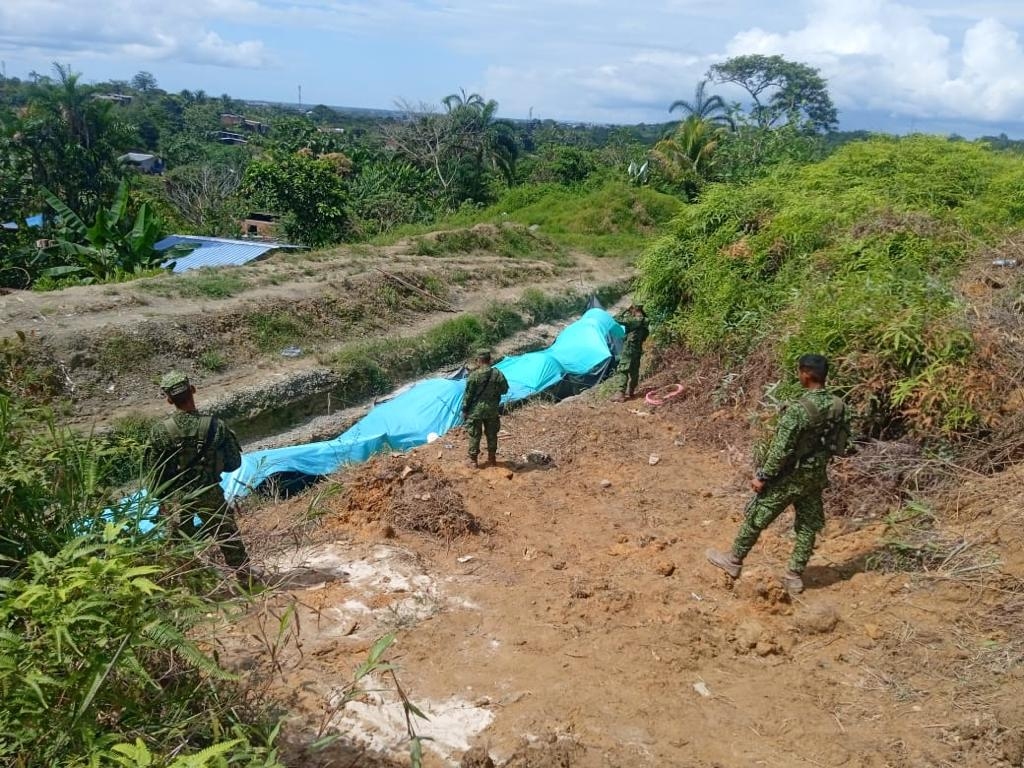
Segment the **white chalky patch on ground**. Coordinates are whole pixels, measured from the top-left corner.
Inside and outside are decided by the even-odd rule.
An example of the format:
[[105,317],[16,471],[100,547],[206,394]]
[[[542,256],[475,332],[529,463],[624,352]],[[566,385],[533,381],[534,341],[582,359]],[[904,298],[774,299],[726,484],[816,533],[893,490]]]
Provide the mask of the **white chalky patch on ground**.
[[[412,718],[417,735],[431,739],[423,741],[424,749],[432,751],[450,765],[456,765],[462,753],[468,750],[474,738],[489,726],[495,716],[489,710],[458,698],[451,698],[442,702],[418,701],[412,702],[430,718],[426,721]],[[394,701],[383,701],[379,694],[371,694],[367,701],[349,702],[332,723],[339,731],[355,738],[371,750],[391,755],[397,758],[408,754],[408,738],[405,715],[401,703]],[[368,684],[366,688],[374,688],[374,684]]]

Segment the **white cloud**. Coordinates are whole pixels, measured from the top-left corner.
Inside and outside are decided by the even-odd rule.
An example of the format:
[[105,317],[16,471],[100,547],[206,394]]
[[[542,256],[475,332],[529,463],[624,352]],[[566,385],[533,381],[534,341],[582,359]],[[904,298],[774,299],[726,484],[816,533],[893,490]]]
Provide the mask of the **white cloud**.
[[[345,0],[71,0],[0,0],[0,57],[40,67],[53,58],[69,60],[88,72],[93,61],[111,70],[132,71],[132,66],[172,71],[175,63],[263,69],[267,72],[217,74],[227,90],[248,79],[254,97],[273,86],[290,93],[296,82],[314,83],[321,99],[347,104],[358,79],[362,103],[386,104],[395,96],[430,100],[463,84],[500,101],[504,115],[525,116],[531,107],[540,116],[620,122],[667,120],[669,103],[689,96],[709,65],[738,53],[777,53],[822,68],[840,110],[923,117],[1018,122],[1024,115],[1024,49],[1016,31],[1024,28],[1023,0],[643,0]],[[327,74],[341,69],[355,74],[350,80]],[[179,78],[193,82],[194,69]],[[740,94],[722,89],[723,96],[737,98]],[[381,59],[366,58],[369,48]]]
[[258,4],[249,0],[174,0],[167,2],[152,0],[101,0],[91,3],[61,0],[17,0],[0,4],[0,48],[18,52],[35,51],[42,56],[74,55],[97,58],[124,58],[140,61],[176,60],[187,63],[232,67],[260,67],[267,64],[270,56],[261,40],[229,41],[208,26],[212,22],[237,20],[258,9]]
[[[769,33],[755,27],[737,34],[726,48],[729,55],[748,53],[780,54],[821,67],[840,108],[870,109],[929,118],[957,117],[989,122],[1020,119],[1024,108],[1024,53],[1017,33],[996,18],[973,18],[958,49],[956,40],[933,29],[933,21],[924,12],[904,4],[875,0],[816,0],[811,3],[805,26],[785,33]],[[963,4],[961,14],[973,6]]]

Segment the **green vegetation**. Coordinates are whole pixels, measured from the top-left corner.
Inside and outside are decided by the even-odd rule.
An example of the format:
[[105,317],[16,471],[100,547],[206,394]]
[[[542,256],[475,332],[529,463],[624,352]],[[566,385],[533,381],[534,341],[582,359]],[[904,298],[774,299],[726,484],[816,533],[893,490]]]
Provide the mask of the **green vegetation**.
[[177,283],[178,294],[186,298],[198,298],[202,297],[217,299],[230,297],[246,289],[246,282],[239,276],[229,270],[219,269],[205,269]]
[[1024,186],[1024,167],[1016,157],[994,153],[981,145],[917,137],[902,140],[880,139],[848,145],[823,162],[802,167],[785,166],[753,184],[711,185],[698,203],[683,210],[667,235],[643,257],[638,289],[650,313],[664,322],[662,336],[685,343],[699,353],[716,353],[737,364],[750,355],[768,355],[787,375],[800,353],[811,350],[832,356],[838,368],[836,379],[863,412],[868,430],[879,435],[906,428],[926,434],[971,434],[983,428],[996,407],[995,394],[972,374],[977,350],[954,284],[969,255],[1024,217],[1020,191]]
[[575,262],[549,238],[519,226],[500,226],[493,229],[479,227],[441,232],[415,240],[415,251],[418,255],[431,256],[444,256],[477,252],[491,253],[508,258],[525,258],[548,261],[558,266],[569,266]]
[[[678,198],[647,187],[633,187],[622,181],[599,181],[579,189],[552,184],[515,188],[508,191],[494,204],[482,209],[466,208],[435,225],[443,228],[468,227],[481,223],[499,225],[505,222],[537,227],[537,232],[524,232],[513,228],[503,231],[500,242],[488,241],[484,245],[508,256],[523,254],[525,246],[544,242],[544,238],[563,248],[578,249],[599,256],[637,256],[652,236],[683,208],[683,203]],[[486,236],[470,232],[453,233],[417,240],[417,251],[437,255],[430,250],[435,247],[438,253],[471,250],[462,246]],[[401,228],[379,242],[392,242],[402,237],[418,235],[428,228]],[[421,245],[425,239],[451,243],[452,247]]]
[[215,586],[215,572],[186,566],[196,555],[192,544],[171,545],[157,537],[132,534],[132,528],[102,519],[102,510],[113,506],[121,516],[133,516],[114,501],[123,482],[143,482],[141,426],[125,424],[113,440],[80,434],[60,425],[44,400],[50,390],[46,376],[40,378],[20,344],[5,343],[0,351],[0,697],[0,763],[17,766],[48,765],[72,766],[124,765],[122,744],[143,745],[155,755],[153,765],[168,764],[174,755],[200,755],[211,746],[221,753],[219,761],[195,758],[194,765],[246,764],[254,768],[278,766],[270,732],[244,724],[237,716],[242,694],[202,648],[203,638],[211,636],[210,620],[222,610],[208,595]]
[[307,334],[307,328],[294,316],[283,311],[253,313],[248,318],[250,334],[254,343],[262,352],[274,352],[304,339]]
[[[464,90],[441,99],[439,108],[406,105],[402,113],[382,120],[339,114],[321,105],[307,115],[272,106],[249,107],[226,96],[213,98],[199,91],[164,92],[149,77],[87,85],[66,66],[59,66],[55,77],[37,76],[32,84],[8,77],[0,83],[0,218],[18,221],[49,208],[42,230],[0,231],[0,285],[54,289],[82,280],[129,279],[164,260],[151,249],[156,238],[172,232],[237,238],[248,213],[275,214],[278,237],[317,247],[378,237],[405,226],[422,227],[454,218],[453,226],[503,220],[500,213],[552,194],[553,211],[543,206],[525,217],[548,228],[564,247],[584,247],[593,242],[604,253],[638,250],[639,240],[634,226],[622,220],[621,194],[605,198],[596,193],[607,182],[646,184],[649,178],[629,174],[663,132],[660,127],[570,127],[550,121],[509,122],[499,119],[497,102]],[[77,221],[92,221],[99,212],[120,236],[95,240]],[[129,153],[151,153],[160,159],[155,167],[133,168],[134,159],[119,160]],[[644,212],[657,208],[646,191],[638,191],[641,231],[650,228]],[[613,206],[604,217],[587,209],[607,203]],[[118,226],[105,212],[119,210]],[[131,192],[117,192],[130,177]],[[59,243],[40,250],[36,241]]]
[[197,360],[199,366],[208,371],[216,373],[225,370],[227,366],[227,361],[221,353],[215,350],[210,350],[201,354]]
[[129,369],[152,356],[153,350],[149,343],[140,336],[131,332],[118,331],[112,334],[103,341],[99,349],[98,362],[99,368],[105,372],[115,374]]

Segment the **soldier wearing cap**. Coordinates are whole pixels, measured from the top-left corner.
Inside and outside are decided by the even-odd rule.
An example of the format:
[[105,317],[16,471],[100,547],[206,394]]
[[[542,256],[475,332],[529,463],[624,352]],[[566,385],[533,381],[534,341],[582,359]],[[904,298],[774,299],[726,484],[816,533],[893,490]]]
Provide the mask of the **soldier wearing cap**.
[[644,343],[649,335],[649,326],[643,306],[633,304],[615,318],[625,328],[625,337],[620,357],[620,362],[617,373],[620,380],[620,390],[611,400],[618,402],[633,398],[639,381],[639,373]]
[[[162,512],[168,515],[173,529],[191,537],[211,537],[217,542],[227,564],[236,568],[248,567],[248,557],[230,507],[225,500],[221,486],[221,474],[238,468],[241,463],[241,450],[235,434],[220,420],[213,416],[200,414],[195,403],[195,388],[184,373],[173,371],[162,377],[160,387],[176,411],[153,427],[150,438],[150,461],[156,469],[158,486],[157,495],[162,497]],[[194,520],[197,515],[202,525],[196,526]]]
[[481,437],[485,435],[488,453],[488,466],[495,466],[500,421],[499,410],[501,396],[509,390],[508,382],[501,371],[491,366],[492,358],[489,350],[483,349],[477,352],[477,367],[468,377],[462,405],[462,416],[468,428],[470,438],[468,464],[477,468]]

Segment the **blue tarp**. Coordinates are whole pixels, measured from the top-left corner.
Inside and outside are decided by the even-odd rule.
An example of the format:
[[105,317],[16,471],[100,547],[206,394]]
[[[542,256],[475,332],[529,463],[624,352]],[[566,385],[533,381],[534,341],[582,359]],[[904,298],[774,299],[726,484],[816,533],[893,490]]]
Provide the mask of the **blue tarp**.
[[[227,498],[242,497],[252,492],[273,475],[287,473],[321,476],[335,471],[345,465],[365,461],[375,454],[386,451],[404,451],[427,443],[458,425],[461,419],[461,406],[466,384],[465,378],[438,378],[420,381],[374,407],[366,416],[337,438],[331,440],[243,454],[241,467],[223,475],[221,484]],[[496,366],[509,380],[509,391],[503,398],[504,403],[517,402],[544,391],[557,384],[566,376],[596,374],[604,371],[621,345],[625,330],[603,309],[591,308],[581,318],[564,329],[548,349],[503,359]],[[139,531],[146,533],[154,527],[157,506],[146,490],[141,490],[104,514],[109,519],[136,518]]]
[[[297,473],[315,476],[326,475],[347,464],[364,461],[379,452],[409,450],[445,433],[459,423],[465,379],[430,379],[419,382],[392,399],[378,405],[342,435],[332,440],[243,454],[241,468],[224,475],[222,486],[228,498],[245,496],[270,477],[280,473]],[[545,390],[560,382],[567,375],[584,375],[599,372],[607,366],[624,334],[623,328],[603,309],[593,308],[561,332],[552,346],[544,350],[506,358],[496,365],[509,381],[510,389],[503,399],[505,403],[520,401]]]

